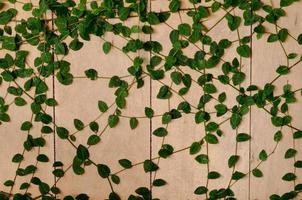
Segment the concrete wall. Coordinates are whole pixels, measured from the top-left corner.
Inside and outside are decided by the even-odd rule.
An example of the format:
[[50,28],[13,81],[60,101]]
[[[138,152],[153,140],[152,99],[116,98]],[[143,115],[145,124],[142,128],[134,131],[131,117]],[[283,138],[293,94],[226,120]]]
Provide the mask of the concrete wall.
[[[151,105],[157,116],[175,107],[184,100],[174,93],[169,101],[155,98],[159,89],[163,84],[172,85],[167,71],[166,78],[160,81],[150,81],[149,77],[145,77],[145,86],[141,89],[132,86],[127,102],[127,107],[122,113],[118,126],[110,129],[107,124],[107,117],[114,112],[116,106],[112,105],[106,113],[101,116],[96,103],[101,99],[109,105],[114,102],[114,90],[108,87],[109,77],[114,75],[123,76],[128,75],[127,68],[132,64],[130,59],[114,47],[107,56],[102,51],[103,40],[93,36],[79,52],[70,51],[69,55],[64,58],[71,63],[71,70],[75,78],[73,84],[69,86],[64,86],[51,78],[47,81],[51,87],[49,96],[54,95],[59,104],[54,110],[49,107],[45,110],[55,115],[55,121],[58,126],[64,126],[76,132],[72,122],[76,118],[80,119],[86,124],[95,120],[100,124],[101,143],[90,148],[91,157],[94,161],[107,164],[114,173],[122,169],[118,163],[119,159],[127,158],[135,164],[150,158],[150,154],[155,158],[162,144],[171,144],[175,150],[187,149],[164,159],[155,159],[161,169],[151,175],[144,172],[142,164],[118,173],[122,183],[114,186],[115,191],[124,199],[134,192],[137,187],[144,186],[149,187],[150,179],[163,178],[169,183],[163,187],[153,187],[153,196],[165,200],[179,200],[206,199],[193,194],[197,186],[206,185],[207,165],[201,165],[194,160],[195,155],[190,155],[188,148],[193,142],[197,141],[205,135],[203,124],[198,125],[194,124],[194,114],[184,115],[180,120],[175,120],[166,127],[169,133],[164,139],[151,135],[152,131],[161,126],[161,117],[154,117],[151,121],[143,117],[145,107]],[[293,143],[292,134],[293,129],[286,127],[282,128],[283,138],[275,150],[274,135],[278,129],[270,124],[270,115],[263,110],[253,107],[250,115],[245,117],[238,130],[233,130],[228,123],[223,123],[220,127],[224,133],[217,145],[203,145],[201,152],[210,154],[209,171],[219,171],[222,177],[209,182],[209,188],[215,188],[226,187],[229,183],[233,170],[227,167],[227,159],[236,152],[240,156],[240,160],[236,166],[236,170],[247,173],[261,162],[258,157],[259,152],[264,149],[269,153],[275,151],[268,159],[259,166],[264,175],[261,179],[248,175],[234,184],[232,188],[236,193],[236,197],[240,200],[252,199],[259,200],[268,199],[271,194],[275,193],[282,194],[293,189],[295,183],[282,181],[282,176],[287,172],[294,172],[293,159],[284,159],[284,154],[288,148],[296,148],[299,152],[296,156],[295,160],[301,160],[301,141],[297,140]],[[76,151],[69,143],[51,135],[42,135],[46,140],[46,147],[25,152],[25,160],[21,164],[21,168],[34,163],[38,153],[47,154],[51,160],[47,163],[39,163],[36,175],[52,185],[55,179],[51,172],[53,168],[51,163],[55,160],[64,162],[65,177],[58,181],[57,185],[62,191],[58,198],[68,194],[88,193],[93,200],[108,198],[110,188],[107,180],[99,177],[94,166],[85,167],[86,173],[81,176],[75,175],[70,167]],[[254,84],[260,87],[269,82],[276,76],[275,70],[279,65],[286,64],[286,59],[281,46],[278,42],[272,43],[266,43],[267,34],[259,41],[254,33],[251,44],[252,52],[251,58],[242,58],[242,71],[247,75],[243,86]],[[21,123],[32,118],[29,106],[20,108],[12,104],[9,111],[11,118],[11,123],[5,123],[0,126],[0,182],[14,178],[18,164],[12,163],[11,159],[14,154],[23,152],[23,142],[27,135],[20,130]],[[302,3],[298,2],[286,10],[287,16],[279,22],[279,26],[288,28],[293,36],[297,37],[302,29],[302,11]],[[282,86],[287,83],[291,84],[294,90],[302,87],[302,67],[299,63],[287,76],[281,77],[275,82],[276,88],[275,94],[282,94]],[[224,37],[234,41],[238,39],[237,31],[229,31],[226,20],[223,20],[208,33],[214,39],[218,41]],[[168,34],[172,27],[162,24],[154,27],[154,32],[151,39],[159,41],[164,45],[163,54],[167,54],[171,46]],[[300,95],[296,103],[290,106],[289,112],[294,118],[292,125],[301,129],[302,107]],[[197,106],[202,90],[193,80],[191,91],[183,97],[193,105]],[[217,90],[227,92],[226,104],[230,106],[236,104],[237,91],[230,87],[221,84]],[[173,14],[167,23],[175,29],[180,22],[191,22],[183,10],[177,14]],[[295,40],[289,37],[284,44],[287,53],[294,52],[301,54],[302,50]],[[169,1],[159,0],[152,0],[150,10],[155,11],[164,11],[168,10]],[[87,139],[92,133],[88,127],[76,134],[77,140],[75,144],[86,143]],[[96,69],[103,78],[93,81],[86,79],[84,71],[90,68]],[[112,42],[114,46],[121,47],[126,43],[124,39],[114,35],[106,34],[105,40]],[[249,133],[252,137],[250,142],[239,143],[236,148],[235,141],[236,133]],[[214,14],[204,23],[209,27],[213,26],[226,12],[221,10]],[[229,61],[237,56],[236,49],[239,42],[235,42],[222,59]],[[13,193],[18,192],[20,184],[30,180],[31,176],[17,177]],[[28,65],[33,65],[33,60],[38,54],[32,47],[24,45],[22,48],[30,50]],[[128,116],[136,116],[139,120],[139,126],[134,130],[130,129]],[[250,26],[241,26],[238,33],[242,37],[250,35]],[[39,122],[35,124],[30,133],[36,136],[41,135]],[[184,69],[184,73],[189,73],[196,81],[200,74],[194,70]],[[127,20],[126,25],[143,25],[134,17]],[[184,51],[189,55],[194,53],[199,47],[191,45]],[[137,54],[144,58],[146,64],[150,57],[149,53],[141,51]],[[208,70],[215,75],[221,74],[220,63],[218,67]],[[6,93],[7,83],[0,85],[0,93],[3,97]],[[297,179],[296,184],[301,182],[302,175],[301,169],[296,169]],[[149,40],[149,35],[137,34],[140,39]],[[190,8],[190,4],[183,0],[182,9]],[[17,20],[28,16],[19,9],[21,14],[17,16]],[[37,194],[37,186],[31,186],[29,191]],[[10,192],[10,188],[1,185],[0,189],[6,192]],[[269,31],[274,32],[275,27],[266,23]],[[14,96],[6,95],[7,102],[13,101]],[[174,84],[171,88],[177,92],[181,87]],[[241,11],[236,9],[231,13],[239,15]],[[131,84],[132,76],[124,78]],[[298,58],[291,61],[290,66],[296,62]],[[229,115],[216,120],[228,119]],[[138,55],[133,53],[129,55],[133,58]],[[275,7],[279,3],[274,1]]]

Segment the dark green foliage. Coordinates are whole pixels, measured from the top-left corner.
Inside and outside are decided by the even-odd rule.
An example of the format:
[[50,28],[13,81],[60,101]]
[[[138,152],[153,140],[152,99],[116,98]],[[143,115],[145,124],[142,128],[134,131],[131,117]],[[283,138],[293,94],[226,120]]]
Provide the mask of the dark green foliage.
[[[52,200],[55,195],[61,195],[60,184],[47,183],[40,175],[47,163],[53,164],[50,174],[58,181],[65,178],[70,168],[75,175],[82,175],[94,168],[97,177],[105,178],[111,191],[104,195],[110,200],[121,200],[124,195],[118,187],[120,183],[126,184],[118,173],[126,172],[140,165],[149,177],[155,177],[155,171],[160,170],[161,162],[169,162],[184,151],[188,151],[192,163],[208,167],[207,172],[207,185],[197,185],[190,191],[204,199],[234,199],[238,197],[232,190],[233,184],[251,173],[256,179],[265,176],[261,169],[262,163],[268,161],[272,155],[278,152],[277,148],[283,137],[288,136],[287,130],[291,130],[292,139],[298,142],[302,136],[302,131],[294,124],[292,104],[299,103],[302,93],[301,89],[291,86],[288,75],[298,73],[293,68],[301,64],[301,55],[295,51],[294,45],[302,45],[302,34],[295,34],[278,22],[290,12],[288,7],[299,5],[298,0],[281,0],[272,6],[259,0],[247,1],[241,0],[207,1],[195,0],[170,0],[166,2],[155,2],[161,5],[167,3],[168,9],[160,9],[152,11],[154,1],[139,0],[69,1],[56,1],[22,2],[14,0],[0,2],[0,46],[3,51],[0,57],[0,86],[3,91],[0,95],[0,127],[21,120],[18,126],[21,131],[0,131],[3,137],[21,134],[21,147],[25,150],[7,156],[16,166],[16,180],[4,180],[3,185],[13,192],[10,197],[5,193],[0,193],[0,199],[26,200],[35,199]],[[253,60],[259,49],[254,45],[257,40],[267,42],[272,51],[282,50],[285,61],[274,67],[275,76],[264,85],[259,85],[250,80],[256,68],[265,74],[269,68],[265,62],[258,66],[253,65]],[[226,188],[216,188],[211,182],[227,175],[214,170],[211,166],[215,165],[211,148],[216,146],[224,151],[226,137],[237,150],[229,154],[222,165],[232,169],[229,179],[230,185]],[[246,161],[237,149],[248,147],[251,142],[257,143],[259,134],[264,137],[271,136],[276,148],[264,147],[259,153],[254,167],[248,171],[237,171],[237,165]],[[240,125],[250,123],[256,115],[248,115],[252,109],[253,113],[264,112],[277,130],[274,134],[265,129],[259,132],[241,133]],[[282,152],[283,159],[291,160],[296,170],[287,171],[281,176],[283,181],[293,181],[299,178],[295,171],[302,167],[302,161],[298,159],[298,147],[293,144]],[[95,58],[101,62],[94,69],[89,66],[77,66],[78,63],[68,62],[70,54],[85,59],[88,42],[93,42],[99,55]],[[72,160],[71,166],[57,160],[53,162],[53,157],[43,149],[53,145],[49,137],[55,139],[55,145],[68,147],[68,154]],[[82,81],[90,79],[89,84],[98,85],[100,91],[91,91],[92,99],[96,103],[95,110],[89,110],[90,105],[79,97],[90,93],[69,94],[75,82],[89,92],[94,88]],[[130,147],[143,156],[148,147],[152,148],[151,155],[141,160],[134,155],[118,160],[110,156],[113,152],[117,156],[116,148],[122,148],[126,153]],[[146,186],[139,186],[127,200],[157,199]],[[294,199],[302,189],[301,183],[296,183],[295,187],[283,194],[272,194],[269,199]],[[116,173],[104,164],[97,164],[96,158],[113,160],[121,166]],[[85,117],[75,116],[71,120],[65,116],[80,114],[75,110],[67,110],[60,107],[65,102],[65,98],[70,100],[73,109],[81,109]],[[164,187],[175,183],[161,179],[158,175],[149,182],[155,187]],[[83,187],[83,193],[62,197],[63,200],[90,200]],[[119,67],[107,60],[112,53],[115,60],[130,59]],[[186,167],[186,159],[169,166],[169,170]],[[106,143],[115,137],[123,142],[121,147]],[[100,70],[104,67],[115,71],[125,71],[119,76]],[[135,141],[136,136],[149,139],[151,144],[139,144],[140,140]],[[189,146],[174,146],[173,137],[179,137],[176,141],[181,141]],[[179,124],[184,124],[188,127],[194,123],[198,129],[180,129]],[[38,151],[33,164],[26,156]],[[61,90],[64,97],[56,99],[56,90]],[[31,178],[21,184],[18,178],[22,176]],[[32,115],[27,118],[22,111],[27,109]],[[140,110],[142,114],[132,115],[132,109]],[[275,82],[281,77],[289,83]],[[138,102],[144,104],[143,110],[138,109]],[[38,197],[31,191],[34,186],[37,190]],[[226,38],[216,37],[221,31]],[[109,90],[103,89],[103,82],[108,85]],[[188,140],[192,132],[195,140]],[[3,146],[11,145],[3,139]],[[82,69],[81,74],[74,74],[78,69]],[[17,188],[24,191],[14,194]],[[97,147],[104,148],[105,151],[98,151]],[[289,51],[287,41],[293,48]],[[88,116],[96,111],[97,116]],[[131,129],[135,135],[127,133]],[[276,85],[284,90],[277,90]],[[252,31],[241,31],[248,28]],[[124,137],[133,138],[127,141]],[[113,102],[107,100],[113,97]],[[101,188],[100,193],[106,192]]]

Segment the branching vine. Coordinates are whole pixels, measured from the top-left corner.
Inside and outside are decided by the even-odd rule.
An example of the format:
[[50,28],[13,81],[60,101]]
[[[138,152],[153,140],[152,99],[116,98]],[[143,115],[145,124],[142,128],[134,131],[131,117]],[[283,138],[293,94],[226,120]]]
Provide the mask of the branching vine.
[[[64,177],[68,172],[84,177],[87,167],[95,168],[98,177],[106,181],[110,189],[109,194],[104,195],[110,200],[129,199],[127,200],[156,199],[152,191],[152,187],[163,187],[170,183],[159,177],[158,171],[162,160],[186,151],[200,164],[205,166],[206,177],[200,180],[200,185],[192,186],[192,193],[203,199],[236,199],[236,194],[233,190],[233,186],[245,178],[260,178],[265,175],[261,170],[261,165],[275,153],[283,137],[284,128],[290,129],[292,143],[284,155],[284,159],[292,159],[293,170],[283,175],[282,181],[293,182],[293,190],[278,194],[271,194],[268,198],[272,200],[283,200],[299,198],[302,188],[302,184],[297,181],[299,168],[302,168],[302,160],[299,160],[296,140],[302,138],[302,130],[293,123],[290,108],[302,94],[302,88],[292,88],[288,81],[283,87],[283,93],[275,96],[275,88],[279,79],[291,73],[295,67],[301,66],[302,56],[297,52],[289,52],[284,44],[289,39],[302,46],[302,34],[295,36],[285,27],[280,27],[279,20],[285,17],[287,7],[298,5],[299,0],[278,0],[278,7],[267,1],[257,0],[187,0],[191,8],[183,8],[181,0],[169,0],[169,10],[152,12],[152,2],[145,0],[79,0],[44,0],[24,2],[20,0],[5,0],[0,3],[0,42],[1,46],[0,63],[0,126],[10,122],[14,116],[9,112],[15,107],[28,107],[31,111],[31,119],[24,119],[19,129],[27,134],[21,151],[12,156],[12,162],[16,163],[16,175],[5,181],[3,185],[9,189],[0,193],[0,200],[34,200],[38,199],[49,200],[61,199],[68,200],[88,200],[90,195],[83,193],[74,195],[62,196],[58,183],[64,181]],[[119,120],[128,120],[131,129],[136,129],[139,125],[139,120],[149,120],[150,124],[150,146],[154,137],[161,138],[158,155],[153,155],[151,149],[149,158],[135,163],[127,158],[119,159],[120,169],[114,172],[109,165],[95,160],[91,154],[92,146],[101,145],[101,137],[112,128],[118,128]],[[114,90],[114,102],[106,102],[100,98],[96,106],[100,113],[86,124],[75,116],[73,122],[74,130],[64,127],[56,117],[56,108],[65,102],[57,102],[55,91],[55,81],[67,88],[80,78],[89,81],[103,80],[108,82],[108,87]],[[132,64],[127,69],[128,74],[107,76],[92,68],[85,70],[84,74],[75,76],[71,73],[75,67],[67,59],[69,52],[81,50],[93,37],[97,37],[102,43],[103,54],[110,54],[113,49],[122,54]],[[267,113],[272,125],[278,128],[272,139],[275,144],[273,148],[260,150],[256,165],[249,164],[248,171],[239,171],[237,164],[243,157],[238,150],[240,145],[251,145],[253,135],[250,124],[248,133],[240,132],[240,125],[244,119],[252,119],[251,108]],[[251,78],[252,69],[253,40],[263,40],[269,43],[279,43],[287,63],[276,67],[275,77],[264,85],[253,85]],[[224,188],[216,188],[210,185],[211,180],[220,178],[224,175],[211,169],[211,147],[225,139],[222,125],[227,125],[233,130],[230,134],[234,135],[234,149],[225,164],[232,173]],[[176,149],[169,143],[170,128],[175,121],[180,122],[184,115],[193,116],[192,124],[202,127],[202,131],[191,145]],[[142,167],[145,173],[150,173],[150,185],[140,186],[128,197],[116,191],[121,181],[119,175],[134,167]],[[57,140],[62,140],[73,148],[74,152],[72,163],[64,163],[43,153],[49,141],[44,138],[48,135],[54,136],[54,146]],[[127,99],[134,89],[141,90],[149,79],[150,87],[150,100],[143,110],[144,115],[133,115],[123,113],[131,102]],[[226,23],[228,31],[237,35],[235,39],[225,38],[216,41],[211,33],[222,23]],[[53,161],[53,183],[38,177],[37,171],[44,166],[39,163],[49,163]],[[165,46],[152,37],[158,30],[159,25],[169,29],[166,40],[170,46]],[[167,102],[167,110],[154,110],[151,94],[156,94],[156,100]],[[92,131],[85,143],[79,143],[76,136],[85,130]],[[37,153],[35,162],[24,167],[22,164],[26,157]],[[29,62],[31,51],[23,50],[24,45],[40,53],[33,61]],[[117,44],[105,38],[108,33],[123,41],[123,44]],[[219,11],[223,14],[210,27],[206,24]],[[174,15],[178,16],[179,22],[176,26],[169,23],[169,18]],[[125,22],[130,18],[136,18],[137,24],[128,27]],[[155,127],[151,121],[156,118],[161,118],[161,126]],[[176,97],[180,102],[175,108],[171,102],[172,97]],[[18,185],[16,180],[21,177],[27,177],[26,181]],[[100,129],[100,120],[107,117],[107,123]],[[220,91],[220,86],[230,88],[231,94],[226,91]],[[191,85],[197,86],[199,91],[191,93]],[[199,95],[199,101],[195,102],[189,97]],[[23,13],[30,14],[27,18],[18,18]],[[159,89],[153,90],[152,84],[159,85]],[[183,16],[190,18],[190,23],[186,23]],[[38,190],[38,194],[31,191],[35,186]],[[22,4],[22,10],[15,9]],[[228,105],[229,98],[234,105]],[[186,53],[188,48],[192,54]],[[13,96],[13,101],[7,100]],[[270,31],[270,25],[274,30]]]

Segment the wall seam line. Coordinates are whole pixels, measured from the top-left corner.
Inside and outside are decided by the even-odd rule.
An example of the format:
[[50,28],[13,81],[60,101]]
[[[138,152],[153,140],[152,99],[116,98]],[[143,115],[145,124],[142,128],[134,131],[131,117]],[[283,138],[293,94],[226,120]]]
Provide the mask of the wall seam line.
[[[252,85],[252,78],[253,66],[252,68],[253,62],[253,20],[250,26],[250,42],[251,54],[250,61],[249,78],[249,85]],[[250,105],[249,120],[249,134],[251,138],[252,136],[252,108]],[[249,172],[251,171],[251,167],[252,149],[252,143],[250,139],[249,142]],[[248,190],[248,199],[250,200],[251,198],[251,173],[249,173]],[[251,4],[251,14],[253,17],[253,12],[252,3]],[[250,97],[252,94],[251,90],[249,93]]]
[[[53,136],[53,154],[54,164],[56,161],[56,110],[55,106],[52,107],[53,117]],[[55,99],[56,99],[55,90],[55,74],[53,69],[52,76],[52,98]],[[52,10],[51,12],[51,29],[53,33],[54,31],[54,14]],[[52,57],[53,61],[55,61],[54,48],[53,44],[52,46]],[[56,187],[57,178],[54,174],[54,187]],[[55,199],[57,199],[57,195],[55,193]]]
[[[153,125],[152,118],[150,118],[149,136],[150,148],[149,153],[150,161],[152,161],[152,148],[153,144],[152,137],[152,133]],[[150,107],[151,109],[153,105],[152,102],[152,80],[151,76],[149,80],[149,84],[150,94],[149,92],[150,97],[149,101]],[[149,180],[150,193],[151,199],[153,198],[152,187],[152,171],[150,171]],[[152,12],[152,0],[151,0],[147,0],[147,4],[149,2],[149,11],[146,9],[147,13],[146,14],[149,12]],[[152,48],[149,53],[149,61],[151,60],[152,54]],[[152,32],[149,36],[149,40],[151,43],[152,39]],[[152,27],[151,24],[150,27]]]

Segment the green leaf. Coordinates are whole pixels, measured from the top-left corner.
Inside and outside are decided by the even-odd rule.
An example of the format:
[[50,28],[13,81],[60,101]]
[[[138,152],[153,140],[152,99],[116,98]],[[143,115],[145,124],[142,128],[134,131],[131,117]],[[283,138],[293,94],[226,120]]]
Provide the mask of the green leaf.
[[108,110],[108,106],[107,106],[106,102],[100,100],[99,102],[98,100],[98,107],[101,112],[106,112]]
[[270,34],[267,40],[267,42],[271,43],[274,42],[278,41],[279,38],[277,34]]
[[233,173],[232,176],[232,180],[238,180],[242,179],[245,175],[244,173],[237,171]]
[[246,75],[242,72],[238,72],[234,74],[232,78],[233,83],[234,85],[238,85],[242,83],[245,79]]
[[12,28],[9,26],[5,26],[4,29],[5,32],[10,35],[12,34]]
[[155,163],[150,160],[145,160],[143,165],[144,169],[144,170],[147,174],[147,172],[157,171],[159,168]]
[[80,194],[75,197],[76,200],[83,200],[81,199],[85,200],[89,200],[89,196],[87,194],[83,193]]
[[300,160],[299,160],[294,163],[294,167],[298,168],[302,168],[302,161]]
[[111,172],[110,168],[106,165],[102,164],[98,164],[97,166],[97,170],[100,177],[101,176],[103,178],[108,178]]
[[119,117],[116,115],[110,115],[108,118],[108,123],[110,128],[111,128],[115,127],[118,123],[119,121]]
[[77,39],[75,39],[71,41],[69,45],[69,48],[75,51],[77,51],[81,49],[82,48],[84,44]]
[[239,26],[241,22],[241,18],[237,16],[234,16],[230,14],[227,14],[229,15],[225,15],[227,16],[225,17],[228,22],[228,26],[232,32],[233,31],[236,30]]
[[26,121],[22,123],[21,128],[22,131],[26,131],[30,130],[33,126],[31,122],[30,121]]
[[273,125],[277,127],[283,126],[283,118],[277,116],[273,116],[271,119]]
[[86,77],[92,80],[96,80],[98,77],[98,72],[94,69],[89,69],[85,71],[85,73]]
[[192,155],[198,153],[201,149],[201,143],[199,142],[193,142],[190,147],[190,154]]
[[250,57],[251,53],[251,50],[249,46],[247,45],[242,45],[238,47],[237,48],[237,53],[241,56],[246,58]]
[[285,42],[286,39],[288,35],[289,34],[287,29],[283,28],[284,29],[279,30],[278,35],[278,37],[281,42]]
[[297,153],[297,150],[290,148],[286,151],[286,152],[284,156],[285,159],[293,158]]
[[162,59],[161,57],[157,56],[152,56],[150,60],[150,65],[153,67],[157,66],[161,63]]
[[274,141],[277,142],[281,141],[282,137],[282,132],[281,131],[277,131],[274,135]]
[[210,122],[206,125],[205,130],[209,132],[213,132],[217,130],[219,127],[220,126],[216,123],[214,122]]
[[294,139],[298,139],[302,138],[302,131],[297,131],[293,133],[293,137]]
[[262,171],[257,168],[256,168],[252,170],[252,174],[256,177],[258,178],[263,177],[263,175]]
[[151,118],[154,116],[154,112],[152,108],[147,107],[146,106],[144,111],[146,116],[146,117]]
[[74,173],[78,175],[80,175],[84,174],[85,171],[84,168],[81,167],[81,166],[83,162],[84,161],[80,160],[77,156],[75,157],[74,157],[72,166],[73,168]]
[[20,163],[22,160],[23,162],[24,156],[21,154],[15,154],[12,159],[12,162],[16,163]]
[[93,121],[89,123],[89,127],[93,132],[97,133],[99,130],[99,124],[97,122]]
[[234,167],[239,160],[240,157],[237,155],[233,155],[229,157],[228,162],[228,167],[230,168]]
[[39,185],[39,190],[41,194],[47,194],[50,190],[50,188],[48,184],[41,182]]
[[110,42],[105,42],[103,45],[103,51],[106,55],[107,54],[110,52],[111,48],[111,46],[112,46]]
[[238,142],[244,142],[250,140],[251,137],[249,137],[251,136],[245,133],[239,133],[238,135],[237,133],[236,140]]
[[228,110],[228,108],[223,104],[219,104],[215,105],[215,108],[217,112],[217,115],[218,117],[224,115]]
[[148,21],[150,25],[155,25],[160,23],[160,21],[157,15],[153,12],[149,12],[148,16],[147,17]]
[[191,106],[188,102],[184,101],[182,102],[178,105],[177,110],[181,110],[185,113],[187,114],[191,112]]
[[[17,49],[17,45],[14,37],[5,37],[2,43],[2,48],[5,49],[9,50],[14,51]],[[0,17],[1,19],[1,15]]]
[[171,73],[171,80],[177,85],[179,85],[181,83],[182,79],[182,74],[179,72],[174,71],[174,72]]
[[153,135],[160,137],[165,137],[168,133],[168,131],[163,127],[159,127],[161,128],[157,128],[157,129],[153,131]]
[[[23,190],[29,188],[30,184],[25,182],[20,185],[20,190]],[[8,200],[7,199],[3,197],[4,200]],[[1,193],[0,195],[0,200],[1,198]]]
[[68,51],[66,44],[64,43],[59,43],[55,45],[55,53],[58,55],[66,55],[67,53],[67,49]]
[[52,107],[58,105],[57,101],[56,100],[52,98],[48,98],[45,102],[45,104]]
[[28,56],[29,52],[27,51],[17,51],[16,54],[15,65],[20,68],[24,68],[25,66],[26,57]]
[[238,113],[233,113],[230,120],[231,125],[233,129],[236,129],[239,125],[242,119],[241,115],[237,114]]
[[61,73],[63,72],[58,72],[56,75],[57,79],[60,83],[64,85],[68,85],[72,84],[73,80],[73,75],[70,73],[65,73],[67,72]]
[[190,36],[191,34],[191,28],[189,24],[185,23],[181,24],[178,25],[179,34],[186,36]]
[[232,42],[227,39],[222,39],[221,41],[220,39],[218,46],[224,49],[225,49],[231,46],[232,44]]
[[69,132],[66,128],[62,127],[57,127],[56,130],[58,136],[62,139],[68,139],[69,133]]
[[300,34],[297,39],[298,43],[298,44],[302,45],[302,34]]
[[167,158],[171,155],[173,154],[174,149],[171,145],[167,144],[163,144],[161,148],[158,152],[159,156],[163,158]]
[[74,124],[75,128],[79,131],[84,129],[84,124],[81,120],[77,119],[74,119]]
[[10,82],[14,80],[15,79],[11,72],[5,71],[4,70],[1,74],[3,78],[4,81]]
[[295,53],[289,53],[287,57],[289,58],[287,59],[295,59],[298,55]]
[[262,150],[259,154],[259,159],[262,161],[268,160],[267,159],[268,156],[265,150]]
[[204,18],[211,16],[210,15],[210,14],[206,7],[200,6],[199,5],[198,10],[199,17]]
[[43,126],[41,129],[41,133],[48,134],[52,133],[53,131],[53,129],[48,126]]
[[189,90],[189,88],[188,87],[184,87],[182,88],[178,91],[178,93],[181,97],[182,96],[186,94]]
[[46,83],[44,81],[40,80],[38,80],[36,84],[36,94],[41,94],[46,92],[47,90],[48,92],[48,87]]
[[166,185],[166,181],[162,179],[155,179],[153,182],[153,186],[160,187]]
[[219,102],[222,103],[226,100],[226,93],[225,92],[221,92],[223,93],[219,94],[218,99]]
[[280,0],[280,5],[281,7],[285,7],[289,6],[294,2],[296,1],[294,0]]
[[301,184],[297,184],[295,187],[295,191],[301,191],[302,189],[302,184],[300,183]]
[[131,129],[135,129],[138,125],[138,121],[137,118],[133,117],[131,117],[130,120],[130,125]]
[[218,11],[221,5],[219,2],[214,2],[211,7],[212,11],[213,12],[214,12]]
[[286,173],[282,178],[282,180],[287,181],[294,181],[296,179],[296,175],[293,173]]
[[205,122],[203,121],[208,121],[210,117],[211,116],[207,113],[203,111],[200,111],[196,113],[195,116],[195,123],[199,124],[200,123]]
[[286,66],[279,66],[276,71],[277,73],[281,75],[285,75],[289,73],[289,68]]
[[110,78],[109,84],[109,88],[112,88],[121,86],[122,82],[120,78],[118,76],[114,76]]
[[208,189],[204,186],[200,186],[196,188],[194,192],[194,194],[198,195],[202,195],[208,192]]
[[218,142],[218,140],[216,136],[212,134],[208,134],[210,133],[206,134],[205,139],[205,141],[209,143],[210,144],[217,144]]
[[169,8],[171,12],[177,12],[179,10],[180,6],[180,1],[178,0],[172,0],[169,5]]
[[87,142],[87,145],[94,145],[98,144],[101,140],[101,138],[97,135],[92,135],[88,138]]
[[204,92],[207,93],[211,94],[217,92],[217,91],[216,87],[212,84],[208,83],[209,84],[205,84],[203,88]]
[[168,99],[172,96],[172,92],[171,92],[169,87],[165,85],[166,86],[162,86],[159,91],[157,95],[157,98],[160,99]]
[[[4,185],[8,187],[9,186],[13,186],[15,184],[14,181],[10,180],[8,180],[4,182]],[[1,196],[0,195],[0,197],[1,197]]]
[[[113,192],[111,192],[109,196],[109,200],[121,200],[121,199],[117,193]],[[80,199],[79,198],[79,200],[80,200]]]
[[153,32],[153,30],[151,26],[143,25],[142,29],[143,33],[148,34],[154,33]]
[[117,108],[122,108],[120,109],[125,108],[126,104],[126,100],[124,96],[120,95],[121,96],[116,97],[115,101],[117,106],[119,107]]
[[24,99],[20,97],[16,97],[15,100],[15,104],[18,106],[23,106],[27,104],[27,103]]
[[111,179],[113,183],[118,184],[120,183],[120,178],[116,175],[112,174],[114,175],[111,175]]
[[124,21],[127,20],[128,17],[130,13],[130,8],[126,7],[119,7],[118,10],[118,15],[120,19],[120,20]]
[[201,154],[197,156],[196,155],[195,159],[198,163],[202,164],[206,164],[210,161],[209,160],[208,156],[204,154]]
[[122,159],[118,161],[121,166],[127,169],[131,168],[132,166],[132,162],[130,160],[126,159]]
[[179,42],[179,31],[175,30],[172,30],[170,33],[169,37],[172,44]]
[[43,154],[39,154],[37,157],[37,161],[42,162],[49,162],[49,157],[48,159],[47,155]]
[[77,156],[80,160],[84,160],[83,161],[88,159],[90,155],[88,150],[85,146],[81,145],[79,145],[77,149]]
[[208,179],[216,179],[220,177],[221,176],[218,172],[214,171],[212,171],[208,173]]
[[[63,177],[65,173],[62,169],[55,169],[53,172],[54,176],[59,177]],[[53,187],[52,190],[53,192]]]
[[[2,11],[2,8],[1,9],[2,12],[0,12],[0,25],[5,25],[9,23],[13,18],[14,17],[13,13],[8,10],[7,11]],[[2,4],[1,6],[3,6]]]

